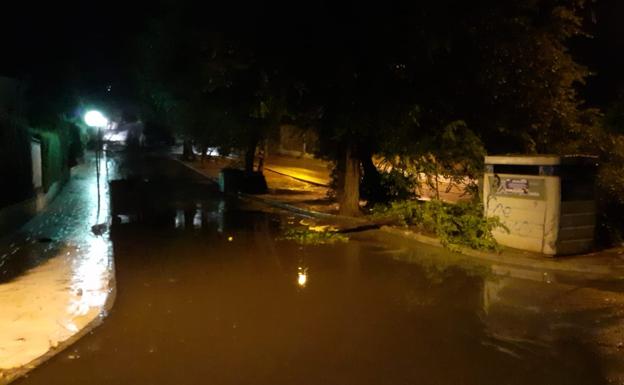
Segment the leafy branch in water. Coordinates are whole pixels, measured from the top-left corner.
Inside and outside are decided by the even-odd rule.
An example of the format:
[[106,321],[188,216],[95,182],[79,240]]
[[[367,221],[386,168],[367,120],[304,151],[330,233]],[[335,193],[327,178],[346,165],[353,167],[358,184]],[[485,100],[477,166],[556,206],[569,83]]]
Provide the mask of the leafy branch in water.
[[285,231],[283,236],[278,239],[291,240],[303,245],[311,245],[332,244],[340,242],[346,242],[350,239],[346,235],[332,231],[316,231],[305,228],[290,228]]

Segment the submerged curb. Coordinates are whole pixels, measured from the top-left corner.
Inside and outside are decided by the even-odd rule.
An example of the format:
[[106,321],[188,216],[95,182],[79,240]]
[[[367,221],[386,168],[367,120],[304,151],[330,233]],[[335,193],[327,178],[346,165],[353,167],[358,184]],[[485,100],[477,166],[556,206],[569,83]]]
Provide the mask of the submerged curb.
[[[538,255],[533,257],[518,255],[509,255],[510,253],[519,254],[523,253],[522,251],[512,250],[508,248],[504,248],[500,254],[496,253],[476,250],[465,247],[459,249],[459,253],[485,262],[526,268],[546,270],[554,272],[577,273],[585,275],[588,278],[595,278],[624,279],[624,270],[617,271],[608,266],[586,264],[582,263],[576,263],[563,259],[556,259],[551,257]],[[384,226],[379,230],[389,234],[432,246],[443,247],[439,239],[399,228]]]

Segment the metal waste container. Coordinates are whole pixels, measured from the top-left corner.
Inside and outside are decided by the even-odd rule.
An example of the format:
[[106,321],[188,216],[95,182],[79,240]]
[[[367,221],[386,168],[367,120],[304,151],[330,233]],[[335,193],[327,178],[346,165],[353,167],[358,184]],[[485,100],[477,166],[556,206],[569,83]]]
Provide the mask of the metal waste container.
[[501,245],[551,255],[579,254],[589,251],[593,247],[596,212],[594,189],[598,158],[589,156],[556,156],[552,155],[520,156],[509,156],[486,156],[483,189],[483,199],[485,215],[489,217],[498,217],[508,229],[496,229],[493,235]]

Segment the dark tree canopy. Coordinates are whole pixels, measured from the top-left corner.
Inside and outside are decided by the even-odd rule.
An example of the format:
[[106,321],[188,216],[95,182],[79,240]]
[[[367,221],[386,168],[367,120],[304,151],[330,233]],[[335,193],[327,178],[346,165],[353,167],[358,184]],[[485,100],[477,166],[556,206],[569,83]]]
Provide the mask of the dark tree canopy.
[[441,1],[378,5],[318,3],[303,5],[306,12],[288,14],[288,10],[267,6],[252,9],[256,17],[243,18],[253,32],[212,32],[211,25],[190,6],[165,4],[166,11],[153,19],[139,46],[143,57],[140,81],[147,104],[186,135],[203,145],[244,151],[248,170],[252,164],[255,147],[287,120],[317,131],[321,142],[319,156],[335,161],[338,169],[338,195],[349,189],[347,213],[357,213],[358,191],[344,183],[359,183],[363,169],[365,180],[376,184],[379,178],[370,158],[376,154],[392,159],[410,160],[418,170],[452,175],[477,176],[483,151],[497,153],[514,151],[545,152],[576,151],[597,122],[598,112],[585,108],[576,88],[583,84],[590,71],[575,61],[566,47],[570,39],[583,36],[582,0]]

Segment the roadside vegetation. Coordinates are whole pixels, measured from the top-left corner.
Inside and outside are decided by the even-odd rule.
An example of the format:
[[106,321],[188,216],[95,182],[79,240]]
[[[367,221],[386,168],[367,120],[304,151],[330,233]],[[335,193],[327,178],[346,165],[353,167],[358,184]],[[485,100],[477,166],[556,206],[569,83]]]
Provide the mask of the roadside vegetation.
[[422,201],[411,200],[407,201],[397,201],[387,205],[378,205],[373,208],[371,218],[379,220],[394,220],[398,223],[420,232],[438,237],[443,246],[458,252],[463,247],[468,247],[473,249],[498,251],[499,247],[492,234],[492,230],[499,228],[505,229],[498,218],[484,218],[483,213],[483,208],[480,202],[471,201],[454,203],[446,203],[439,200]]
[[45,125],[34,128],[26,118],[10,114],[0,117],[0,181],[10,181],[12,188],[3,188],[0,192],[0,208],[14,204],[34,196],[31,150],[31,143],[33,139],[38,141],[41,147],[42,192],[47,192],[56,183],[63,183],[69,176],[69,169],[76,165],[83,156],[85,138],[81,135],[81,130],[77,125],[66,119],[61,117],[54,119]]
[[11,188],[0,188],[0,208],[13,204],[33,196],[32,181],[32,170],[30,152],[30,140],[28,136],[28,132],[14,116],[0,116],[0,179],[3,184],[11,182]]

